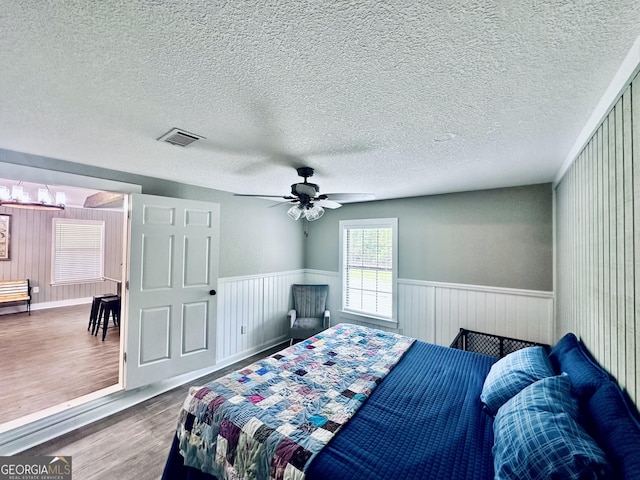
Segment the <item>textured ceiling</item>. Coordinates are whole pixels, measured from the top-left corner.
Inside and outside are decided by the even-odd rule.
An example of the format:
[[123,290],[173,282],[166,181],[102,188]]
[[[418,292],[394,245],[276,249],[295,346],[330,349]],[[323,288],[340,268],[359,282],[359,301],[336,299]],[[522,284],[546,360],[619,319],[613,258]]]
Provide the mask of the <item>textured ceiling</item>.
[[[241,193],[287,194],[290,184],[299,180],[292,166],[312,165],[322,192],[371,192],[379,199],[537,183],[551,181],[640,31],[640,0],[562,1],[463,1],[395,2],[375,0],[345,1],[110,1],[53,1],[3,0],[0,9],[0,148],[19,151]],[[174,126],[207,137],[184,149],[155,140]],[[442,142],[448,132],[456,137]]]

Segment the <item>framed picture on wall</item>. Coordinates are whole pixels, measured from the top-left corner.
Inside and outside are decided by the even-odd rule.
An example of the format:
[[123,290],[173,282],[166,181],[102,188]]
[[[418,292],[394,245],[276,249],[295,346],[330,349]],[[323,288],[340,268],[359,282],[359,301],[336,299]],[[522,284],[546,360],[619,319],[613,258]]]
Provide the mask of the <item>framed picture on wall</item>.
[[10,236],[10,225],[11,215],[7,214],[0,214],[0,260],[9,260]]

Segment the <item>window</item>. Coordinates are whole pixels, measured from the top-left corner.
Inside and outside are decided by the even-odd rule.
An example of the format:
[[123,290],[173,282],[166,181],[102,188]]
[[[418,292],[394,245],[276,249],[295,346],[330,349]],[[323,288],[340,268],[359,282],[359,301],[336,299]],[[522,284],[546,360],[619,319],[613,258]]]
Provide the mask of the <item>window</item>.
[[53,237],[52,284],[73,283],[82,283],[102,281],[104,272],[104,222],[72,219],[53,218]]
[[396,321],[395,297],[397,274],[397,217],[386,219],[376,219],[340,221],[340,230],[342,282],[342,303],[344,312],[371,317],[388,321]]

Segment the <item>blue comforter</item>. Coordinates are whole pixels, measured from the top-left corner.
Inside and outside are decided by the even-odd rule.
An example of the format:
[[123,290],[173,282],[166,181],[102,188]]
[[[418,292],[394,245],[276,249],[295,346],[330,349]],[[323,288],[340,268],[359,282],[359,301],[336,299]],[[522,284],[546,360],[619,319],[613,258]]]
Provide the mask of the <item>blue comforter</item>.
[[[311,463],[306,471],[306,480],[335,479],[493,479],[493,461],[491,450],[493,443],[492,418],[483,412],[479,397],[484,380],[495,358],[416,341],[402,359],[384,379],[354,416]],[[208,479],[213,478],[189,467],[184,467],[175,440],[165,470],[163,479]]]
[[480,396],[484,380],[495,358],[416,341],[411,349],[378,387],[356,415],[318,456],[307,470],[306,480],[335,479],[492,479],[494,471],[491,451],[493,444],[492,418],[483,412]]

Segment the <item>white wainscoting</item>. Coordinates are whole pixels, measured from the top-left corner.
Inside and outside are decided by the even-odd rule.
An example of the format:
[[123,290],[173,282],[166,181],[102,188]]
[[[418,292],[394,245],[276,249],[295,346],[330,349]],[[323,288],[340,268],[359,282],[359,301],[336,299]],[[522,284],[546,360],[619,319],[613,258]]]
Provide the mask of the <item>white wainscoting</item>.
[[[422,339],[422,334],[427,333],[425,340],[442,345],[449,345],[461,328],[550,344],[553,336],[554,301],[553,292],[545,292],[480,286],[398,280],[399,318],[405,321],[404,334]],[[427,327],[421,325],[420,317],[412,313],[420,308],[427,309]]]
[[[234,358],[242,358],[250,351],[265,345],[274,345],[288,338],[288,327],[286,323],[286,314],[289,308],[292,283],[305,283],[305,275],[303,270],[280,272],[270,274],[220,278],[218,282],[218,299],[217,342],[216,349],[218,362],[227,362]],[[244,327],[246,333],[242,333]]]
[[[554,292],[536,291],[493,287],[398,279],[398,315],[399,321],[396,329],[386,328],[427,342],[448,346],[461,328],[551,344],[553,340]],[[341,281],[339,273],[326,271],[306,270],[305,281],[309,283],[326,283],[330,286],[329,307],[332,312],[332,324],[340,323],[341,289]]]
[[[393,331],[432,343],[448,346],[461,328],[551,344],[553,336],[554,301],[553,292],[547,292],[469,285],[398,279],[398,328],[373,326]],[[220,278],[218,286],[217,362],[227,363],[235,358],[243,358],[249,352],[268,345],[274,345],[288,338],[287,312],[292,304],[291,285],[295,283],[325,283],[329,285],[328,307],[331,311],[331,324],[343,321],[368,325],[366,321],[343,320],[340,315],[341,299],[341,281],[339,273],[307,269],[250,276]],[[244,326],[247,333],[241,333]]]

